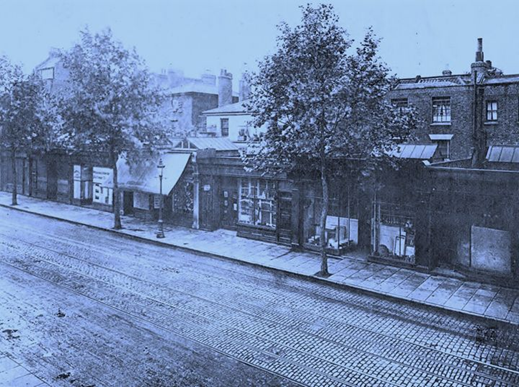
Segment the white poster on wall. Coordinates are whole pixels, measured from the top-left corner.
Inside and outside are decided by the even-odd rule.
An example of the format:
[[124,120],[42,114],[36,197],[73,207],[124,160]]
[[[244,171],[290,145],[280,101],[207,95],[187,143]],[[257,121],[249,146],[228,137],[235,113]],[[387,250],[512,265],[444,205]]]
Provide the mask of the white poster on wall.
[[109,205],[112,205],[113,201],[113,189],[104,186],[106,181],[110,181],[113,177],[113,172],[111,168],[97,167],[93,167],[93,202],[98,203]]

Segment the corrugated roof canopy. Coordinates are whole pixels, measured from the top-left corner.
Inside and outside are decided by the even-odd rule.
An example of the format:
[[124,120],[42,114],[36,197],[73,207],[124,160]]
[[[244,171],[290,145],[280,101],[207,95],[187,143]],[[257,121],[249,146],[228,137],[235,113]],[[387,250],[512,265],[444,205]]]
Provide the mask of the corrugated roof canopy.
[[[125,159],[121,158],[117,161],[118,175],[118,183],[120,188],[133,191],[144,192],[155,194],[160,194],[160,186],[159,175],[157,166],[159,163],[159,156],[151,160],[137,163],[130,168]],[[177,153],[161,155],[162,161],[165,166],[163,171],[162,194],[167,195],[172,191],[185,169],[191,154]],[[114,188],[110,178],[103,185],[109,188]]]
[[391,152],[390,155],[397,158],[407,159],[428,160],[432,158],[438,146],[437,144],[427,144],[423,145],[415,144],[400,144],[395,151]]

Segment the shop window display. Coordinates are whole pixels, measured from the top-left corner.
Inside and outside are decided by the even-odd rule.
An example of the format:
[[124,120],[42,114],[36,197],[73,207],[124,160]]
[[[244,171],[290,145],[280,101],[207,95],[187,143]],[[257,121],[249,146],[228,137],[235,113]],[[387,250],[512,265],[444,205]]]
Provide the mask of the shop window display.
[[[336,189],[331,191],[325,229],[326,247],[334,253],[341,254],[354,248],[358,245],[358,205],[357,200],[352,199],[347,190],[342,190]],[[320,246],[320,221],[322,205],[322,198],[315,195],[314,189],[308,189],[305,210],[305,223],[304,228],[306,245],[310,248]]]
[[189,214],[193,212],[194,200],[193,184],[190,182],[185,180],[181,180],[175,187],[173,191],[172,205],[172,209],[174,213],[179,214]]
[[411,263],[415,263],[415,220],[411,211],[404,206],[393,204],[376,202],[374,208],[373,247],[374,253],[378,255]]
[[276,186],[275,182],[263,179],[240,179],[239,184],[239,204],[238,221],[242,223],[270,227],[275,229],[276,223],[276,202],[275,198],[276,190]]

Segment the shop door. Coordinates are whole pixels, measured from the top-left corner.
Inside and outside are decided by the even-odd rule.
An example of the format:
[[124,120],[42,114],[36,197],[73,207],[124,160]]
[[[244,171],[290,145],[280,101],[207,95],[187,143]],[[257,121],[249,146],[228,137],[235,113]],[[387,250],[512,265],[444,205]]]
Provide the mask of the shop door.
[[29,194],[31,196],[36,196],[37,192],[37,177],[38,179],[37,172],[37,160],[35,159],[30,159],[30,169],[29,173],[30,177],[30,180],[29,185],[30,183]]
[[278,192],[278,216],[276,230],[276,237],[278,243],[286,244],[290,245],[292,237],[291,223],[292,203],[292,196],[290,192]]
[[133,192],[129,191],[124,191],[123,196],[123,210],[125,215],[133,215],[134,211],[133,202],[134,198],[133,197]]
[[236,189],[222,189],[220,196],[221,224],[221,227],[226,229],[235,230],[236,228],[238,209],[238,193]]
[[199,207],[201,215],[200,220],[200,226],[202,229],[213,230],[214,228],[215,220],[214,218],[218,216],[213,210],[213,191],[214,187],[209,184],[204,184],[200,192],[200,205]]

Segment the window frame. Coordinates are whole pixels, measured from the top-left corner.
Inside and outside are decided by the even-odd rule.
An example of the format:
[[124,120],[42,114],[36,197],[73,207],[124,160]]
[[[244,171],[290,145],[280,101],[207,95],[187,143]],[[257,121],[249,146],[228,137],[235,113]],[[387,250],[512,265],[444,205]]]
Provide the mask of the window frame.
[[486,122],[497,122],[498,120],[498,101],[496,100],[487,100],[485,104],[485,112]]
[[409,100],[407,97],[403,98],[397,98],[391,99],[391,105],[398,110],[399,113],[403,113],[403,111],[409,107]]
[[238,181],[238,223],[248,225],[259,227],[266,227],[275,229],[277,225],[277,182],[273,180],[257,178],[240,178]]
[[432,122],[436,124],[442,124],[451,123],[452,116],[451,101],[451,97],[432,97]]
[[438,145],[438,150],[442,149],[441,148],[441,145],[446,144],[446,154],[444,158],[443,156],[443,161],[446,161],[451,159],[451,149],[450,151],[451,140],[431,140]]
[[[229,137],[229,118],[220,118],[220,124],[221,136],[224,137]],[[225,131],[224,132],[224,128],[225,126]],[[224,124],[225,122],[225,125]]]

